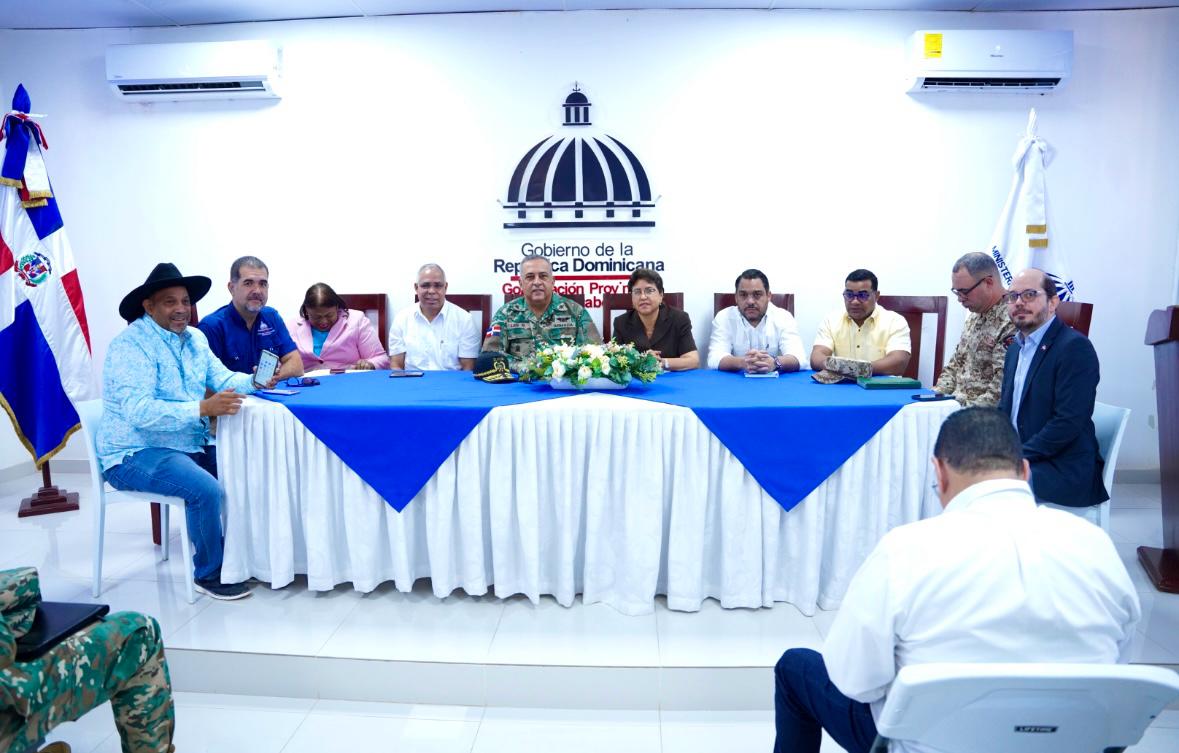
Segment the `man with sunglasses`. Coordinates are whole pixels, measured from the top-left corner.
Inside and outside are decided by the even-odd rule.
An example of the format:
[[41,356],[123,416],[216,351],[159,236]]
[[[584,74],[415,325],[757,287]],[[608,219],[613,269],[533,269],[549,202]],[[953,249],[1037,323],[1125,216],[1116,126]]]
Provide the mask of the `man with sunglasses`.
[[993,258],[986,253],[975,252],[959,257],[952,269],[952,292],[968,313],[961,338],[953,354],[945,366],[934,388],[937,392],[952,396],[964,406],[993,406],[998,403],[1003,379],[1003,369],[1007,348],[1015,336],[1015,328],[1009,316],[998,269]]
[[908,365],[911,351],[910,331],[906,320],[900,315],[877,304],[879,296],[877,277],[867,269],[856,269],[847,276],[843,293],[845,310],[832,313],[820,325],[811,354],[811,366],[817,372],[826,369],[825,361],[829,356],[871,362],[873,375],[902,375]]
[[1018,332],[1006,355],[999,410],[1010,416],[1022,442],[1024,458],[1030,463],[1032,489],[1038,503],[1052,505],[1098,523],[1097,506],[1109,498],[1102,479],[1103,461],[1099,454],[1092,417],[1099,378],[1099,361],[1090,340],[1054,317],[1059,301],[1055,282],[1039,269],[1028,269],[1015,276],[1005,297],[1008,312]]

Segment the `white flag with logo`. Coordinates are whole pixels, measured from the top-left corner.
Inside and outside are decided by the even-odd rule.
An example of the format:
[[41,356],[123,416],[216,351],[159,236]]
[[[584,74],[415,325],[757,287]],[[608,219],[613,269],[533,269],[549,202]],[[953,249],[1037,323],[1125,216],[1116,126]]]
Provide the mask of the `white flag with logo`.
[[1030,112],[1026,136],[1018,143],[1013,160],[1015,173],[1009,197],[993,232],[990,246],[991,252],[1003,278],[1004,285],[1009,286],[1014,275],[1030,267],[1041,269],[1054,281],[1060,300],[1074,300],[1074,282],[1063,251],[1052,238],[1046,187],[1046,168],[1055,154],[1049,144],[1036,134],[1036,114],[1033,108]]

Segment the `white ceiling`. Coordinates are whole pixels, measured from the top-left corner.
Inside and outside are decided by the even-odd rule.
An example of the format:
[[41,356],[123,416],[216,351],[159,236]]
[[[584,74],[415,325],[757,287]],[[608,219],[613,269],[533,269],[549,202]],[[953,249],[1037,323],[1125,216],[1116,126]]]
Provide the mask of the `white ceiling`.
[[758,9],[800,8],[951,11],[1048,11],[1178,7],[1179,0],[760,0],[560,0],[0,0],[0,28],[26,29],[105,28],[176,26],[257,21],[434,13],[507,11],[553,11],[598,9],[689,8]]

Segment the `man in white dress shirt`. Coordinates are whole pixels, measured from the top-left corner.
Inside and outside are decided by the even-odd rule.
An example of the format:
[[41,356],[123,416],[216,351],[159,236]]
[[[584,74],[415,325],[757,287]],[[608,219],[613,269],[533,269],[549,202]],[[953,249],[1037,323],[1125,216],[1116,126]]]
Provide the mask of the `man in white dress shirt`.
[[[1125,660],[1140,612],[1138,597],[1112,542],[1102,529],[1071,514],[1037,505],[1027,481],[1029,470],[1009,417],[995,409],[976,407],[953,413],[942,426],[933,453],[938,492],[945,510],[940,516],[896,528],[884,536],[854,577],[820,653],[806,649],[788,649],[775,667],[776,753],[819,753],[822,728],[849,753],[867,752],[876,736],[875,723],[896,673],[905,665],[941,662],[1050,662],[1113,663]],[[893,740],[892,753],[930,752],[930,747]]]
[[389,332],[388,342],[391,368],[417,370],[472,370],[480,347],[480,333],[469,312],[446,300],[447,283],[444,272],[440,266],[431,263],[421,267],[414,287],[418,302],[399,311],[395,316]]
[[712,327],[707,364],[709,368],[730,371],[742,371],[755,374],[798,371],[805,360],[805,355],[794,317],[786,310],[775,306],[770,300],[770,290],[767,276],[758,269],[747,269],[735,281],[736,305],[725,308],[716,314]]

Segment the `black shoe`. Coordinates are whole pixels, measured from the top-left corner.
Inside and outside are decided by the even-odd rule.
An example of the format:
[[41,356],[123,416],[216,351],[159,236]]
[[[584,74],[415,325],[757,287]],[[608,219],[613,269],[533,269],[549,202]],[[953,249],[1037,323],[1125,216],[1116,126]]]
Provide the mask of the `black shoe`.
[[250,590],[244,583],[228,584],[223,584],[218,580],[196,580],[194,584],[197,591],[219,600],[236,600],[250,596]]

